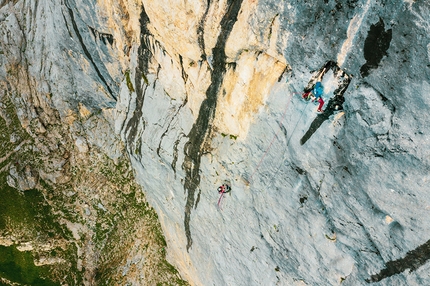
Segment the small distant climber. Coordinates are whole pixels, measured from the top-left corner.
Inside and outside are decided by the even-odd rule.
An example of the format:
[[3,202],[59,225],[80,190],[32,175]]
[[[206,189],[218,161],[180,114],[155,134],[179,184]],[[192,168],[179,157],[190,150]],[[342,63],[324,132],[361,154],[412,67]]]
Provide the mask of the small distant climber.
[[222,185],[218,187],[218,192],[220,195],[220,197],[218,201],[218,204],[217,204],[220,209],[221,209],[221,202],[223,197],[225,193],[227,193],[231,191],[231,187],[227,184],[226,183],[222,184]]
[[323,92],[323,88],[320,81],[318,81],[315,85],[315,86],[313,90],[313,94],[315,98],[311,100],[314,101],[316,101],[315,100],[319,102],[319,106],[318,107],[317,112],[322,113],[324,113],[323,112],[322,108],[324,104],[324,100],[322,98]]
[[231,191],[231,187],[227,184],[222,184],[222,185],[218,187],[218,193],[220,194],[227,193]]

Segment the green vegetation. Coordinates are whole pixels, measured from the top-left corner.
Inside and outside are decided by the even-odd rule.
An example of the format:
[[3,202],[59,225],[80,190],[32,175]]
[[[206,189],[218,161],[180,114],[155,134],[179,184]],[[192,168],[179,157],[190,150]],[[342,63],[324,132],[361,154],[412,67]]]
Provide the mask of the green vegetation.
[[233,140],[237,140],[237,137],[239,136],[231,134],[221,133],[222,137],[227,137],[228,135],[230,139]]
[[169,263],[165,260],[163,260],[156,266],[163,272],[169,273],[173,274],[170,278],[169,280],[161,282],[157,282],[156,286],[168,285],[185,286],[189,285],[188,283],[180,278],[179,274],[175,268]]
[[[49,154],[49,160],[33,148],[35,141],[21,126],[10,98],[6,95],[1,100],[0,135],[0,229],[0,236],[14,243],[9,246],[0,246],[0,277],[15,283],[30,285],[58,285],[57,283],[72,285],[83,285],[83,277],[89,273],[95,273],[96,285],[124,285],[127,277],[123,277],[120,267],[125,265],[138,235],[143,239],[137,249],[144,257],[143,270],[151,285],[188,285],[179,275],[175,268],[166,261],[166,244],[156,212],[146,202],[140,186],[135,183],[133,172],[126,157],[114,161],[93,148],[84,160],[73,156],[73,144],[57,141],[58,150]],[[69,176],[70,180],[62,184],[55,183],[38,177],[38,171],[53,163],[57,157],[74,159],[67,161],[63,168],[65,176]],[[18,174],[25,177],[26,169],[34,170],[37,185],[34,189],[23,191],[10,187],[7,182],[11,167],[15,168]],[[66,226],[66,221],[76,226],[80,238],[76,240],[71,231]],[[53,131],[61,133],[61,126],[46,125],[47,133]],[[20,252],[17,246],[28,242],[32,250]],[[35,261],[45,260],[56,261],[50,265],[36,266]],[[126,77],[128,87],[134,90],[128,71]],[[82,259],[84,263],[82,269],[78,269],[78,259]],[[29,129],[34,130],[38,125],[30,122]],[[102,115],[97,114],[90,120],[97,120]],[[45,138],[41,135],[38,140],[43,143]],[[85,214],[85,208],[89,209],[92,214]],[[88,245],[93,248],[88,253]],[[79,247],[81,256],[77,257]]]
[[100,168],[100,173],[106,176],[122,190],[115,193],[115,197],[107,208],[118,211],[113,212],[100,210],[97,211],[97,222],[93,239],[101,254],[96,280],[98,285],[125,284],[124,277],[115,276],[118,266],[123,265],[129,253],[135,244],[136,235],[141,235],[143,240],[140,251],[143,251],[146,262],[142,272],[151,280],[145,282],[154,285],[189,285],[186,281],[182,280],[177,271],[166,259],[166,249],[167,245],[158,220],[158,216],[154,209],[146,202],[140,187],[136,184],[127,160],[122,160],[116,165],[106,156]]
[[[19,283],[29,285],[59,285],[56,281],[58,276],[69,276],[64,280],[70,284],[76,281],[71,275],[67,275],[70,270],[70,265],[59,263],[54,265],[36,266],[33,261],[40,258],[53,259],[58,258],[62,261],[75,262],[76,250],[72,244],[56,245],[59,240],[63,242],[71,236],[70,232],[63,225],[59,224],[58,219],[54,214],[51,207],[40,190],[33,189],[22,192],[8,185],[7,178],[12,167],[21,175],[25,174],[27,167],[36,168],[40,166],[40,160],[34,152],[32,146],[33,140],[21,126],[13,105],[8,95],[2,98],[1,105],[3,117],[0,117],[0,152],[1,156],[0,161],[0,236],[13,239],[15,245],[7,246],[0,246],[0,278],[4,278],[14,283]],[[32,251],[20,252],[15,246],[22,243],[30,243]],[[52,247],[41,247],[45,244],[48,245],[53,242]]]
[[13,246],[6,247],[4,246],[0,246],[0,276],[7,279],[12,282],[36,286],[48,286],[61,285],[58,283],[54,282],[48,278],[50,276],[49,271],[49,267],[43,266],[39,267],[35,266],[32,253],[27,251],[25,253],[18,250]]
[[125,73],[125,75],[127,86],[128,88],[131,93],[134,92],[135,92],[134,86],[133,85],[131,81],[130,75],[130,71],[128,69]]
[[66,237],[70,236],[69,232],[64,229],[58,222],[51,212],[51,207],[48,205],[39,191],[34,189],[23,192],[20,192],[8,186],[6,182],[5,174],[1,174],[0,180],[1,184],[1,194],[2,198],[0,201],[0,230],[12,231],[21,228],[21,239],[29,241],[35,236],[39,236],[39,239],[44,238],[46,239],[58,236]]

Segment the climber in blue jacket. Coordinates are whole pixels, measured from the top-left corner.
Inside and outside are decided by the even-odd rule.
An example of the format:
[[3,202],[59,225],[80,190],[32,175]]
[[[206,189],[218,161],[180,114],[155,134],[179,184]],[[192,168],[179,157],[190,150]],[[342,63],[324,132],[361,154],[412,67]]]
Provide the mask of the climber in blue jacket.
[[324,100],[322,98],[323,92],[323,88],[320,81],[318,81],[315,85],[314,90],[313,88],[313,93],[315,97],[316,98],[311,101],[313,101],[317,100],[319,103],[319,105],[317,111],[318,112],[322,113],[323,112],[322,108],[324,104]]

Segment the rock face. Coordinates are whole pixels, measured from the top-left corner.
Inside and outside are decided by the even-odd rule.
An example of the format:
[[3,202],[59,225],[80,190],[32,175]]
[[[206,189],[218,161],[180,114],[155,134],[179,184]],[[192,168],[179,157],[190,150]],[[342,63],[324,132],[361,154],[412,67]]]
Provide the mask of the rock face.
[[[1,76],[5,93],[11,98],[22,125],[40,150],[54,159],[37,172],[30,168],[8,168],[10,185],[19,189],[33,188],[39,180],[49,180],[54,185],[73,180],[73,173],[65,172],[64,146],[75,146],[73,156],[88,160],[93,149],[115,160],[125,151],[149,202],[157,212],[168,245],[167,258],[190,284],[199,285],[360,285],[368,283],[383,285],[429,285],[430,225],[426,219],[430,212],[428,189],[430,158],[429,144],[430,68],[430,5],[425,1],[269,1],[159,1],[70,1],[40,4],[36,1],[1,3]],[[313,103],[302,98],[302,92],[310,90],[319,76],[324,88],[325,114],[317,114]],[[226,181],[233,190],[221,198],[216,187]],[[139,271],[125,271],[123,276],[135,283],[146,283],[135,278]]]
[[184,284],[177,271],[166,259],[166,245],[156,213],[147,203],[141,189],[134,180],[134,173],[125,154],[124,144],[114,130],[114,108],[129,60],[127,54],[133,40],[133,27],[139,31],[138,12],[134,18],[133,13],[141,8],[130,2],[92,4],[87,2],[0,1],[0,131],[0,195],[0,285],[128,285]]

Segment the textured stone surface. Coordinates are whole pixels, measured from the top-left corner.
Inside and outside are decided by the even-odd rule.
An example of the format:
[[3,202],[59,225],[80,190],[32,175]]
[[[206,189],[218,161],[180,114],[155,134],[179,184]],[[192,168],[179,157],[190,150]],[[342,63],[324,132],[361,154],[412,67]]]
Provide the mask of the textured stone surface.
[[[47,134],[37,148],[59,154],[54,143],[62,138],[60,134],[68,134],[82,159],[95,146],[115,160],[126,149],[139,182],[157,213],[167,241],[169,259],[192,285],[362,285],[368,283],[383,285],[430,285],[428,242],[430,238],[430,225],[426,219],[430,213],[428,189],[430,159],[429,144],[430,41],[429,4],[425,1],[270,1],[129,1],[109,2],[67,1],[58,6],[53,4],[26,6],[22,2],[1,4],[1,76],[21,94],[15,101],[22,125],[33,134]],[[316,105],[301,98],[302,90],[311,87],[319,73],[323,75],[326,114],[316,115]],[[53,22],[43,31],[43,25],[29,24],[25,27],[10,9],[28,8],[29,21],[37,16]],[[39,172],[41,177],[53,181],[66,179],[60,175],[61,159],[53,160],[50,172]],[[232,192],[224,196],[219,209],[217,187],[226,181],[232,185]],[[62,133],[45,127],[52,118],[61,123]],[[29,74],[28,86],[17,82],[16,73]],[[330,105],[342,94],[342,109],[334,111]],[[133,248],[127,266],[139,250]],[[125,269],[130,281],[140,281]],[[324,70],[328,62],[332,68]]]
[[151,285],[167,283],[186,285],[176,270],[166,259],[166,245],[156,213],[147,203],[141,189],[136,183],[125,152],[124,144],[114,130],[117,118],[114,109],[130,60],[128,55],[138,39],[140,6],[132,1],[109,2],[73,1],[54,2],[50,1],[0,1],[0,121],[1,135],[0,142],[0,251],[1,285],[48,285],[52,281],[66,285]]
[[[150,76],[144,102],[139,137],[125,138],[141,182],[148,189],[152,202],[161,215],[166,236],[173,247],[171,255],[188,278],[196,284],[207,284],[210,280],[216,284],[247,285],[304,283],[314,285],[361,284],[368,280],[380,280],[384,283],[419,283],[430,278],[417,272],[403,272],[412,265],[387,271],[391,261],[402,258],[428,240],[428,224],[424,221],[429,209],[425,183],[428,179],[428,154],[425,142],[426,117],[416,105],[427,106],[425,96],[428,91],[428,61],[414,63],[416,58],[425,58],[428,37],[412,39],[413,35],[424,35],[430,26],[423,16],[429,8],[425,3],[397,3],[389,5],[381,2],[361,1],[316,3],[296,2],[284,3],[261,1],[243,3],[231,33],[221,22],[220,29],[231,35],[225,46],[226,58],[217,58],[216,50],[205,50],[206,57],[214,62],[212,82],[222,80],[221,87],[217,87],[217,102],[199,110],[210,129],[189,128],[190,116],[172,93],[158,93],[159,87],[172,84]],[[335,60],[353,79],[344,95],[344,110],[329,117],[302,146],[299,142],[315,117],[314,107],[308,105],[297,96],[312,77],[312,71],[320,69],[327,60]],[[154,36],[165,51],[165,57],[174,59],[178,49],[171,49],[165,39],[175,38],[169,30]],[[231,181],[233,191],[222,201],[222,210],[217,209],[216,187],[225,180]],[[323,77],[326,100],[331,96],[340,83],[330,70]],[[187,67],[178,67],[173,73],[182,73],[185,86],[189,80]],[[407,44],[406,36],[415,43],[412,52]],[[287,66],[289,67],[280,82],[274,84]],[[216,68],[217,60],[225,62],[223,69]],[[149,23],[159,21],[148,13]],[[139,155],[133,152],[139,143],[141,147]],[[216,115],[212,121],[210,114],[216,107]],[[424,259],[420,258],[417,263],[426,267]],[[197,95],[187,90],[188,99]],[[202,60],[200,74],[206,74]],[[416,69],[422,71],[421,75],[412,72]],[[158,94],[155,104],[153,92]]]

